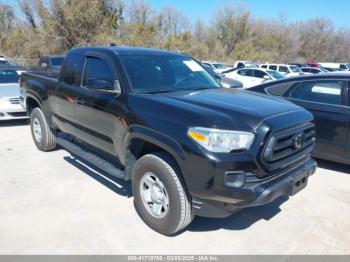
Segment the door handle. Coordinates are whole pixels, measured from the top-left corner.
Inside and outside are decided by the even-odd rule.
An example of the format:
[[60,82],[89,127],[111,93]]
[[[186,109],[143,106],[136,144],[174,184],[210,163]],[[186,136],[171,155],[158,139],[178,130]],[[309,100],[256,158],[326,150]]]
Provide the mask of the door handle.
[[74,101],[76,102],[74,103],[81,105],[85,105],[85,100],[83,98],[79,97],[75,97]]

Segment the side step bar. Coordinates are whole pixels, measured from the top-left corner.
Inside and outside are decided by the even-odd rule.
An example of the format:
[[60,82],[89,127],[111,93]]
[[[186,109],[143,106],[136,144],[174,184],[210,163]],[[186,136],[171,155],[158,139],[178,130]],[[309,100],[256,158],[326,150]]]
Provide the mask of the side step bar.
[[61,137],[57,137],[57,144],[59,145],[71,153],[72,155],[84,160],[90,163],[94,166],[98,168],[115,177],[119,178],[124,179],[124,171],[118,168],[110,162],[100,157],[95,154],[83,149],[82,147],[77,144],[70,141]]

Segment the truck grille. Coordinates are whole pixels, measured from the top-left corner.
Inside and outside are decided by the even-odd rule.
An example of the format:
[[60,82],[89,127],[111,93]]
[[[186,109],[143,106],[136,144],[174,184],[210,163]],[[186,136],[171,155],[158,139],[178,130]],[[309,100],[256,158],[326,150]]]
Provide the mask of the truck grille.
[[280,131],[273,133],[268,142],[262,155],[262,161],[265,167],[269,170],[281,169],[293,164],[307,157],[309,157],[313,149],[315,140],[315,126],[311,123],[290,129]]
[[9,100],[11,104],[19,104],[20,102],[19,98],[10,98]]

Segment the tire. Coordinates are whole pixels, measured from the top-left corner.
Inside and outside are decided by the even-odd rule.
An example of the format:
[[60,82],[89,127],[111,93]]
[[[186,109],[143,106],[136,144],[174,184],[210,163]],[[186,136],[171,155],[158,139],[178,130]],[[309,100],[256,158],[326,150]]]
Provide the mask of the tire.
[[[181,179],[177,170],[170,157],[162,153],[157,153],[155,154],[148,154],[142,157],[136,162],[132,172],[132,185],[134,196],[134,204],[138,213],[143,220],[149,227],[158,232],[165,235],[172,235],[186,228],[192,221],[194,217],[193,214],[189,195]],[[162,212],[152,212],[153,207],[159,206],[158,202],[153,200],[153,195],[159,196],[155,193],[159,189],[157,185],[161,184],[160,188],[164,187],[164,190],[159,194],[163,196],[163,202],[159,205],[163,205],[162,209],[154,208]],[[154,182],[153,187],[148,187],[148,183],[151,177]],[[148,189],[155,194],[150,194],[150,199],[147,196]],[[154,204],[147,202],[147,198],[152,200]],[[158,189],[152,191],[154,188]]]
[[56,132],[50,129],[48,125],[44,115],[41,109],[39,108],[34,108],[31,113],[30,121],[30,125],[32,137],[35,144],[38,149],[45,152],[54,150],[56,147]]

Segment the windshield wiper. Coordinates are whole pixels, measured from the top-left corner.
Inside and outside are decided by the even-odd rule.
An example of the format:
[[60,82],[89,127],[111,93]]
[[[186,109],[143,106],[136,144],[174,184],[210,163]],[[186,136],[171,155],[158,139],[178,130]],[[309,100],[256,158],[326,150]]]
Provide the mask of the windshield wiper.
[[152,94],[163,93],[174,92],[178,90],[172,90],[166,89],[168,90],[159,90],[150,92],[142,93],[145,94]]

